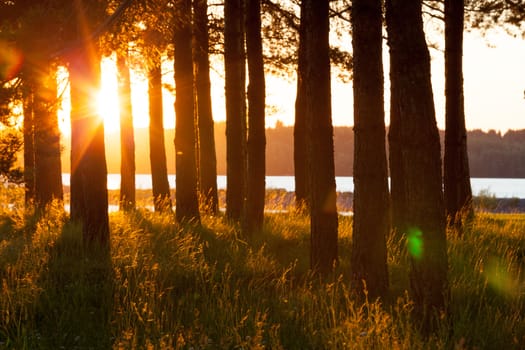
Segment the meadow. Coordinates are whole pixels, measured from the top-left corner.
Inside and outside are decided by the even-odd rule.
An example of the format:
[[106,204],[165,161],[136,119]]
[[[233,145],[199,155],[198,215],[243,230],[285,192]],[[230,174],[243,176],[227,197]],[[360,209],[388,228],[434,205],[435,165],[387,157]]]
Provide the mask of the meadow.
[[54,205],[41,217],[24,210],[21,204],[22,192],[18,189],[0,189],[1,203],[16,203],[0,206],[0,348],[15,349],[398,349],[519,349],[525,347],[525,214],[499,214],[479,213],[460,239],[450,231],[448,239],[450,299],[450,318],[442,320],[436,333],[427,337],[421,336],[417,323],[411,319],[412,304],[408,292],[408,260],[404,240],[391,237],[388,242],[390,281],[390,294],[383,300],[358,299],[349,286],[352,216],[340,216],[339,243],[340,263],[332,275],[322,279],[309,273],[309,241],[308,218],[291,212],[267,213],[263,233],[243,238],[238,227],[226,222],[223,217],[203,217],[201,226],[175,224],[174,215],[158,214],[142,209],[129,213],[110,213],[111,251],[98,251],[83,246],[79,228],[71,224],[61,207]]

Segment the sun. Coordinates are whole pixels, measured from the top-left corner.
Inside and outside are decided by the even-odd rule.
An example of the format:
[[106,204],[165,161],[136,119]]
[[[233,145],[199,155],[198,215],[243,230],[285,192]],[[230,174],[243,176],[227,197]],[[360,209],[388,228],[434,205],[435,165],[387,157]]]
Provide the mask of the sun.
[[[114,55],[103,58],[101,62],[101,78],[99,90],[93,103],[99,116],[103,122],[106,135],[118,133],[120,129],[120,107],[118,89],[118,74]],[[135,128],[147,128],[149,125],[149,109],[148,84],[146,75],[139,67],[138,71],[134,69],[130,70],[133,123]],[[58,112],[59,120],[59,127],[62,133],[66,135],[70,135],[70,113],[71,109],[70,102],[70,95],[68,79],[68,73],[66,67],[60,67],[57,76],[57,81],[59,88],[59,97],[61,101],[61,105]],[[174,97],[169,88],[163,88],[163,100],[164,128],[169,129],[174,128],[175,123],[174,108]],[[167,73],[163,75],[163,85],[168,86],[174,86],[173,75],[169,73],[170,66],[162,67]]]
[[[95,95],[94,107],[104,124],[106,133],[113,133],[118,132],[120,128],[119,117],[119,110],[118,87],[117,82],[116,69],[110,59],[103,59],[101,66],[101,82],[99,91]],[[71,100],[68,77],[68,73],[66,67],[60,67],[57,74],[58,92],[58,96],[61,102],[58,113],[59,121],[59,127],[62,133],[66,135],[71,135],[70,115],[71,111]]]

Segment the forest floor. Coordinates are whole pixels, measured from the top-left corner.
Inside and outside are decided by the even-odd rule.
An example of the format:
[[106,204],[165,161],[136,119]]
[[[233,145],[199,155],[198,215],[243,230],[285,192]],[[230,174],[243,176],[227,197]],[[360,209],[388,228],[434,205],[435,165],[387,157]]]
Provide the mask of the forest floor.
[[[474,220],[460,238],[452,229],[447,232],[449,298],[448,315],[442,314],[433,333],[424,335],[420,332],[420,323],[413,318],[409,274],[411,264],[404,237],[389,237],[387,242],[390,289],[381,301],[357,298],[350,283],[352,239],[352,216],[339,216],[339,263],[329,277],[321,278],[312,274],[309,267],[309,219],[293,212],[267,212],[262,232],[252,236],[243,236],[238,225],[226,222],[223,215],[202,217],[202,225],[179,225],[172,214],[160,214],[142,209],[129,213],[115,212],[110,213],[110,250],[102,250],[84,246],[80,228],[70,223],[63,207],[56,205],[40,216],[24,211],[22,205],[11,207],[0,206],[0,349],[355,349],[522,349],[525,339],[525,214],[477,213]],[[0,188],[1,203],[23,202],[23,191],[13,193]]]

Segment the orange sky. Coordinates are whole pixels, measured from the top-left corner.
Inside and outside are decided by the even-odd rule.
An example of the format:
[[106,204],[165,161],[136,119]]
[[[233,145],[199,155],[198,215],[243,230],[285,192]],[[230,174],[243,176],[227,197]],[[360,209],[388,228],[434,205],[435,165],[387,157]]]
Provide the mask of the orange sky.
[[[468,129],[497,130],[503,132],[509,129],[525,129],[525,47],[523,39],[511,37],[505,34],[490,33],[487,38],[481,38],[478,34],[465,33],[464,71],[466,122]],[[267,75],[267,102],[269,106],[267,114],[267,126],[273,126],[278,119],[288,125],[293,124],[295,95],[295,82],[293,78],[289,81]],[[103,83],[100,102],[100,111],[104,113],[107,132],[113,132],[118,130],[117,86],[114,63],[107,59],[103,65]],[[333,119],[334,125],[353,125],[352,88],[351,83],[343,83],[334,78],[332,84],[332,95]],[[444,108],[443,53],[435,49],[431,49],[432,61],[432,76],[438,126],[444,129]],[[132,73],[132,97],[136,127],[146,127],[148,123],[147,85],[144,77],[139,73]],[[223,65],[218,64],[212,72],[212,88],[215,121],[224,120],[224,82],[219,72]],[[166,90],[164,96],[165,128],[173,128],[175,118],[173,109],[174,97]],[[171,64],[166,61],[164,79],[164,83],[173,84]],[[69,129],[68,107],[61,114],[63,129]],[[388,82],[385,87],[385,108],[388,122]],[[388,50],[385,45],[385,76],[388,77]],[[64,105],[68,105],[67,98]]]

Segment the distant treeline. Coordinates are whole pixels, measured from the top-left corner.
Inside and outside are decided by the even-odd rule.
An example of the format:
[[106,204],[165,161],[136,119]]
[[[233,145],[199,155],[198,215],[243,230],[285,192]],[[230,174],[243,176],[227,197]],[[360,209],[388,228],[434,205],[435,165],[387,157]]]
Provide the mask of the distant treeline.
[[470,169],[472,177],[513,178],[525,178],[525,129],[521,130],[509,131],[503,135],[492,130],[487,133],[477,130],[469,132],[467,137],[469,158]]
[[[525,178],[525,129],[514,131],[509,131],[503,135],[494,131],[484,132],[480,130],[469,131],[467,136],[471,177],[516,178]],[[293,127],[278,124],[275,128],[269,128],[266,132],[267,141],[266,156],[267,175],[281,176],[294,174],[293,161]],[[354,135],[352,127],[334,127],[334,138],[336,176],[352,176],[353,170]],[[136,157],[136,173],[150,173],[148,134],[148,129],[135,129]],[[109,173],[120,173],[120,147],[118,133],[106,138],[106,151]],[[215,132],[218,174],[225,175],[226,169],[225,122],[215,124]],[[169,128],[166,132],[166,147],[169,173],[175,173],[174,138],[174,130]],[[69,150],[66,146],[63,153],[63,166],[64,172],[69,172]],[[69,140],[64,140],[63,145],[69,145]],[[441,132],[443,146],[444,132]]]

